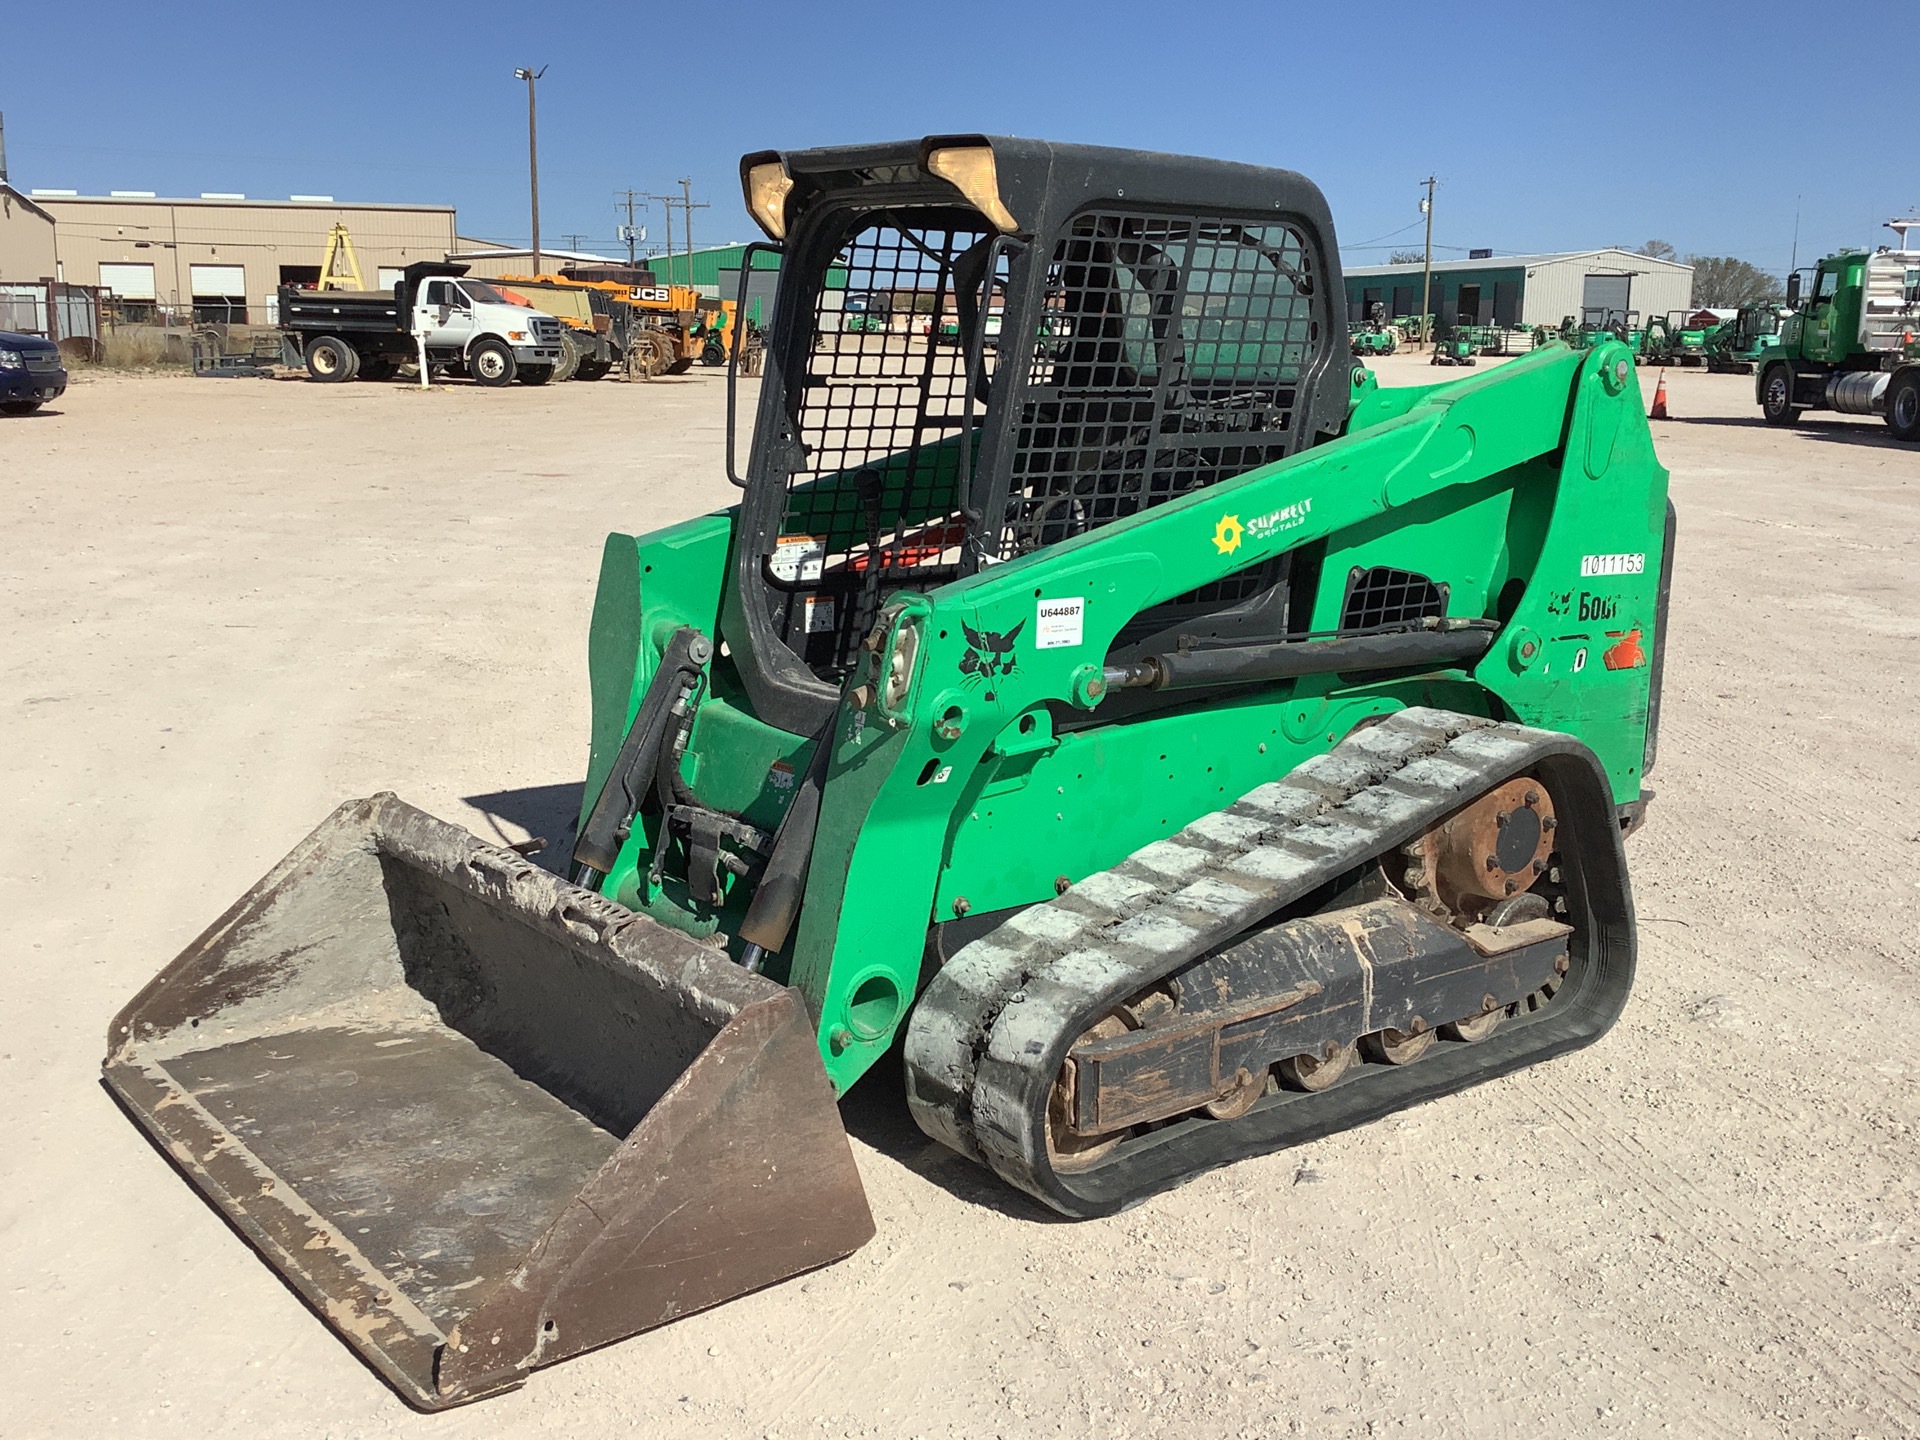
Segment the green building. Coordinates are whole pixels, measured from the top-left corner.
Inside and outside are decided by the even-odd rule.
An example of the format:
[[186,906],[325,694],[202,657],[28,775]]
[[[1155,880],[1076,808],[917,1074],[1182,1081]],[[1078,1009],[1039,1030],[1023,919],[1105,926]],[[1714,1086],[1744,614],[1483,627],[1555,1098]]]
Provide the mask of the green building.
[[[690,284],[705,294],[729,300],[738,298],[742,262],[748,246],[744,243],[694,250],[690,256],[684,253],[646,257],[644,262],[663,283]],[[764,326],[770,319],[780,263],[780,255],[763,250],[754,255],[746,305],[747,317]]]

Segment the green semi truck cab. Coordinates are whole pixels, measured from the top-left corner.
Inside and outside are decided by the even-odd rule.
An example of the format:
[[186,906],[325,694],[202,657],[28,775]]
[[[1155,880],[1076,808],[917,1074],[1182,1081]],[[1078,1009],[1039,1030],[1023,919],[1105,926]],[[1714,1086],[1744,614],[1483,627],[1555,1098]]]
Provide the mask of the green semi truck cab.
[[1920,442],[1920,252],[1908,247],[1907,231],[1920,221],[1889,222],[1902,239],[1898,248],[1840,250],[1789,276],[1786,302],[1795,309],[1781,324],[1777,344],[1766,349],[1756,377],[1756,398],[1768,423],[1791,426],[1808,409],[1881,416],[1896,440]]

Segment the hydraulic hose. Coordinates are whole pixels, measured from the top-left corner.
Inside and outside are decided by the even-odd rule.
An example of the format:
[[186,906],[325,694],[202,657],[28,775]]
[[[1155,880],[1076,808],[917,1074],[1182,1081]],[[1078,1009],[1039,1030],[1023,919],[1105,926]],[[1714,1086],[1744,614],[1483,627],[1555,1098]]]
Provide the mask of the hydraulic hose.
[[748,969],[757,970],[764,953],[775,953],[784,947],[801,903],[815,839],[834,726],[839,716],[836,710],[815,737],[812,759],[774,836],[772,851],[738,933],[748,946],[744,959]]
[[680,627],[670,638],[658,667],[573,850],[575,883],[585,884],[610,872],[644,798],[653,787],[662,748],[674,710],[688,692],[700,684],[701,672],[713,653],[710,639],[693,627]]

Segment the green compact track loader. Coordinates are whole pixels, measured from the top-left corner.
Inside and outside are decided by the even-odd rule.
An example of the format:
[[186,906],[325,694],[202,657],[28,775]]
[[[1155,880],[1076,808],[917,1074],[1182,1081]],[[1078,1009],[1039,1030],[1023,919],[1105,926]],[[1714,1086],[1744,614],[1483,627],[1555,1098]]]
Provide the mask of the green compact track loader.
[[[594,712],[579,826],[559,875],[384,795],[345,803],[112,1021],[105,1080],[170,1158],[342,1336],[413,1404],[434,1409],[513,1387],[532,1369],[842,1257],[874,1229],[835,1101],[876,1069],[928,1133],[1068,1217],[1104,1216],[1217,1167],[1357,1125],[1592,1043],[1620,1014],[1634,973],[1635,923],[1623,846],[1650,794],[1674,519],[1624,344],[1546,345],[1484,374],[1390,390],[1350,359],[1337,245],[1322,193],[1297,173],[1171,155],[965,136],[746,157],[746,204],[780,255],[781,290],[742,458],[731,509],[606,543],[587,650]],[[960,344],[841,324],[848,294],[910,294],[927,314],[956,313]]]

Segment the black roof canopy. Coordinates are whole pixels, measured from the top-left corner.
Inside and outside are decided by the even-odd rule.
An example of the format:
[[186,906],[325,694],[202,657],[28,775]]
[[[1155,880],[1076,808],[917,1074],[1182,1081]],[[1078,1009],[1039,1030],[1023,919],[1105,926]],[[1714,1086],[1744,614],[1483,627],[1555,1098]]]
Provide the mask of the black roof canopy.
[[1324,250],[1325,259],[1336,264],[1332,222],[1324,195],[1309,178],[1290,170],[1160,152],[1062,143],[1013,137],[961,134],[866,145],[758,152],[741,159],[743,189],[753,167],[777,160],[795,184],[787,205],[790,226],[815,197],[869,185],[926,186],[952,197],[960,192],[927,170],[927,156],[938,149],[984,147],[992,149],[1000,198],[1024,236],[1048,232],[1063,218],[1093,203],[1124,201],[1127,207],[1252,217],[1267,213],[1305,223]]

